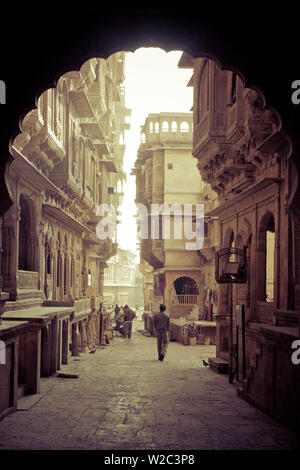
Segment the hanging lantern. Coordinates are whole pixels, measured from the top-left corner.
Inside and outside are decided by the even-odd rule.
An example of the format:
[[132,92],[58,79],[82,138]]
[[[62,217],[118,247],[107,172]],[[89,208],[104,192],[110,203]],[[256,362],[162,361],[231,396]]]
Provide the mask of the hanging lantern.
[[215,278],[217,283],[247,283],[247,259],[246,255],[244,251],[233,247],[229,248],[225,248],[217,251],[215,255]]

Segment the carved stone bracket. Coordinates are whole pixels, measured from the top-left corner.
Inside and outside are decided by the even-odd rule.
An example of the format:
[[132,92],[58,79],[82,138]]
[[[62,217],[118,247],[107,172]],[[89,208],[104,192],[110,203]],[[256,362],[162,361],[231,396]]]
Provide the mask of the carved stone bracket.
[[107,240],[101,240],[99,245],[96,250],[97,254],[101,259],[102,262],[105,262],[117,253],[117,243],[113,243],[110,239],[105,239]]

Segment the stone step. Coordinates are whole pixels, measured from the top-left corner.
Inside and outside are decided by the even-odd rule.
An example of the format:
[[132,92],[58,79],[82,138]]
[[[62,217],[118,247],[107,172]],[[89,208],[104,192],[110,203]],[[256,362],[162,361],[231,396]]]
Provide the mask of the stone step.
[[211,369],[220,374],[228,374],[229,364],[225,359],[219,357],[215,357],[213,358],[209,358],[208,361],[209,365],[211,368]]

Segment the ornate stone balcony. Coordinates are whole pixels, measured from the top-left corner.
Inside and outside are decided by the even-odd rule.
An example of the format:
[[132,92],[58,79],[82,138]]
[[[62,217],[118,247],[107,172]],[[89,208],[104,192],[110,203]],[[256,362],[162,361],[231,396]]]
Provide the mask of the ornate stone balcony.
[[66,152],[61,141],[53,132],[46,127],[39,113],[38,109],[34,109],[25,116],[21,124],[22,133],[15,138],[13,145],[22,154],[39,169],[46,174],[53,170],[54,166],[61,162],[65,158]]
[[174,145],[186,146],[190,147],[192,143],[193,130],[192,113],[160,113],[158,114],[150,114],[141,130],[141,149],[148,146],[163,145],[163,146]]
[[74,90],[70,91],[69,95],[78,115],[78,117],[83,118],[89,118],[94,117],[94,114],[93,109],[86,93],[84,89],[83,88]]

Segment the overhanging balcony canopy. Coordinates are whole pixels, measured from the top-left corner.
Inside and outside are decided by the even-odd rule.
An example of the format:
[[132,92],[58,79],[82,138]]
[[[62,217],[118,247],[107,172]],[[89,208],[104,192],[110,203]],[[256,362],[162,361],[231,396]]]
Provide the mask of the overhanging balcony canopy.
[[70,91],[70,98],[77,112],[79,117],[84,118],[93,117],[94,113],[85,91],[83,89],[81,90],[74,90]]
[[80,121],[80,126],[84,135],[92,139],[104,139],[104,134],[99,122],[94,118],[81,118]]
[[116,166],[113,160],[101,159],[98,161],[105,166],[108,172],[112,172],[117,173],[118,171]]

